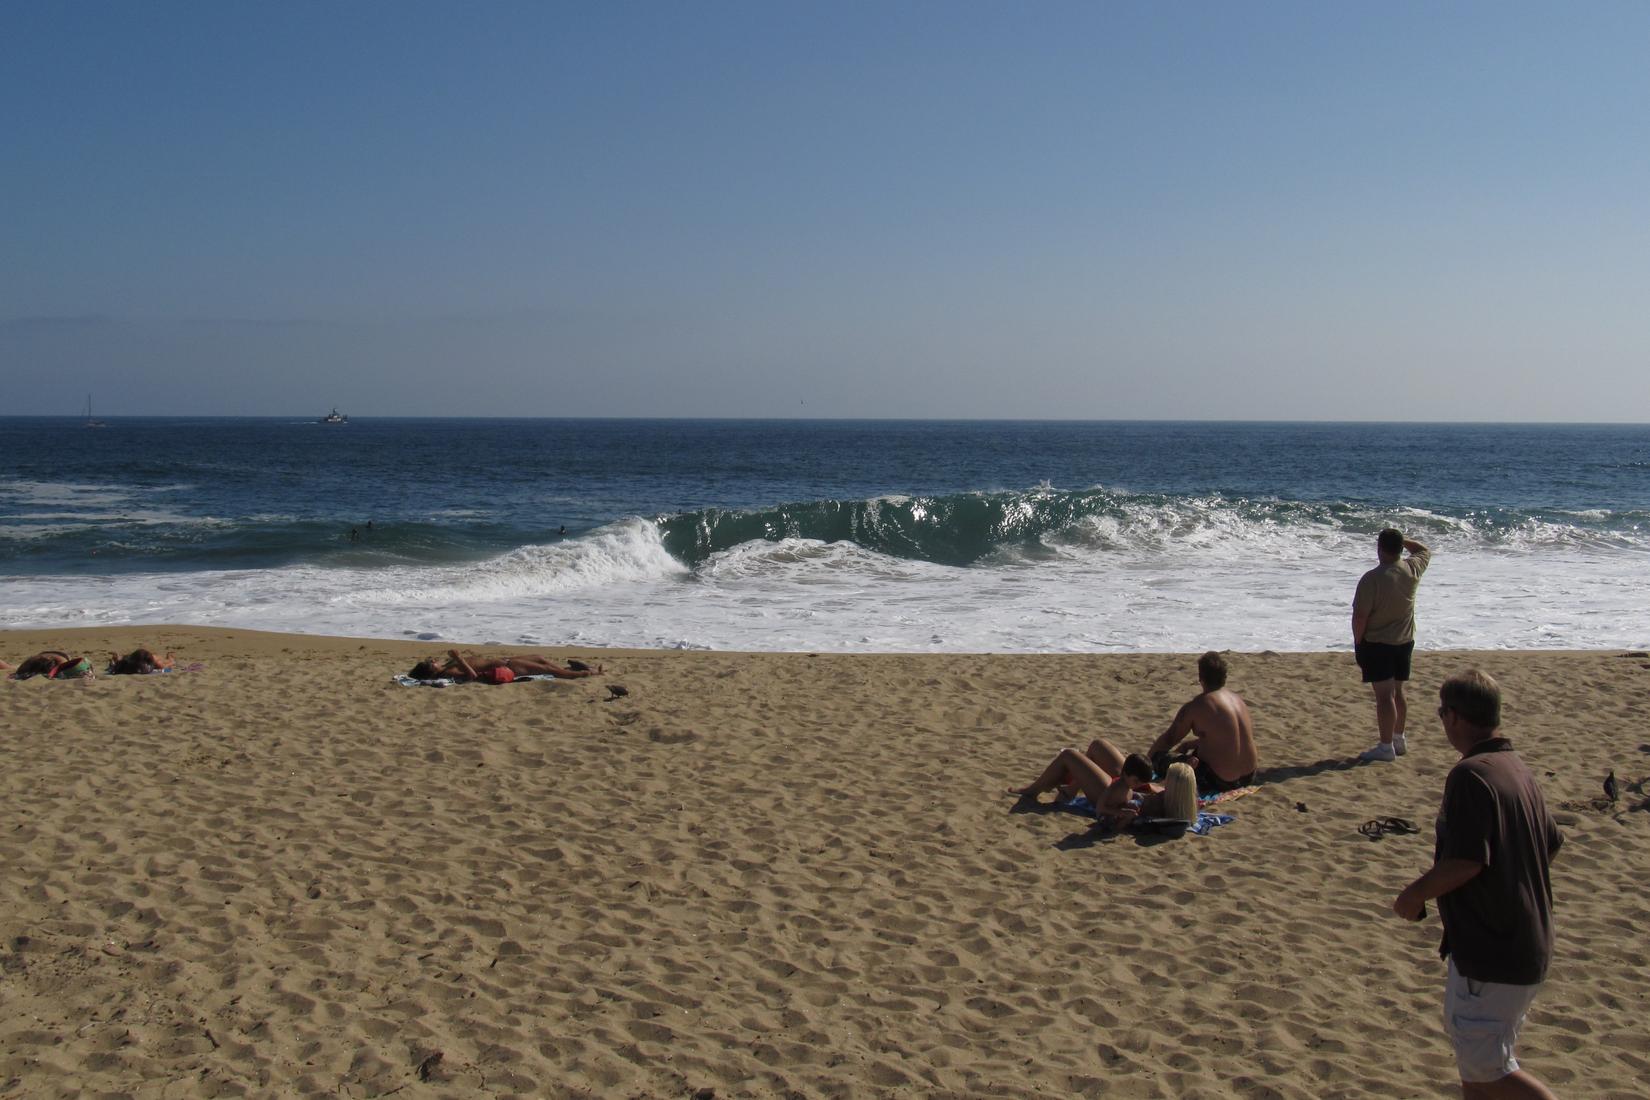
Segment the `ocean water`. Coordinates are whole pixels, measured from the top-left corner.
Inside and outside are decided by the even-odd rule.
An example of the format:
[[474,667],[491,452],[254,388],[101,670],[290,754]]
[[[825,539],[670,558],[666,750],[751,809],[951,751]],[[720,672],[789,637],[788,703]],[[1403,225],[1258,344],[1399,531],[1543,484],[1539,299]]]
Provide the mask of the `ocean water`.
[[1434,547],[1418,613],[1422,648],[1606,648],[1650,645],[1650,426],[1041,422],[355,419],[332,427],[310,418],[221,419],[111,418],[99,429],[72,418],[0,418],[0,628],[140,623],[212,624],[315,633],[521,644],[831,651],[1126,651],[1347,649],[1351,588],[1374,560],[1373,534],[1391,524]]

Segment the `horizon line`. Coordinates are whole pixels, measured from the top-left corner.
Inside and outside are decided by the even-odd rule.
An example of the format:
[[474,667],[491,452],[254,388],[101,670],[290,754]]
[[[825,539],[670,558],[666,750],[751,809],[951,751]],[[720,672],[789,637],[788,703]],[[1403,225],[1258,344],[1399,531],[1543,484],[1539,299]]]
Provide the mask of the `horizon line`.
[[[889,423],[1116,424],[1335,425],[1613,427],[1647,427],[1650,421],[1575,420],[1571,421],[1426,419],[1406,420],[1308,418],[1269,419],[1193,417],[957,417],[855,416],[809,417],[785,416],[655,416],[448,415],[444,414],[362,415],[345,413],[345,420],[367,422],[432,421],[682,422]],[[318,423],[322,418],[313,413],[187,413],[99,414],[100,421],[179,420],[295,420]],[[0,413],[0,420],[47,420],[84,421],[85,413]]]

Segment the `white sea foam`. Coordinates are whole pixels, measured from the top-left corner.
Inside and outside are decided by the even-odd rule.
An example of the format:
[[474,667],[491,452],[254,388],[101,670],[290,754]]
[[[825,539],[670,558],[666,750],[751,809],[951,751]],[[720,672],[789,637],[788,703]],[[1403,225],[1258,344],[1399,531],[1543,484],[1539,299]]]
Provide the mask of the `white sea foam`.
[[[17,526],[0,522],[0,538],[18,541],[27,541],[79,531],[85,529],[83,524],[54,524],[34,523]],[[10,517],[0,517],[3,520]]]
[[417,569],[404,567],[372,574],[381,583],[337,598],[341,601],[367,606],[452,605],[529,600],[583,589],[618,587],[688,574],[688,569],[665,551],[654,526],[636,518],[611,525],[576,540],[552,545],[522,547],[485,563]]
[[182,483],[151,486],[116,485],[99,482],[67,482],[35,480],[0,476],[0,499],[8,498],[43,505],[101,505],[120,502],[142,495],[184,492],[193,488],[192,484]]
[[101,484],[37,481],[5,478],[0,480],[0,502],[13,501],[26,506],[104,507],[121,503],[131,499],[132,493],[129,487]]
[[210,516],[186,515],[181,513],[141,509],[105,512],[97,511],[0,513],[0,519],[32,522],[45,521],[73,521],[58,524],[58,529],[66,531],[119,525],[185,527],[214,527],[239,526],[247,521],[232,521]]
[[771,583],[820,584],[838,583],[857,584],[867,578],[896,579],[916,579],[943,571],[946,567],[876,554],[850,542],[827,543],[816,540],[790,538],[771,542],[763,541],[749,542],[715,554],[696,570],[701,581],[718,584],[734,584],[746,580]]
[[[629,521],[556,545],[525,547],[478,566],[374,569],[313,568],[76,577],[8,577],[0,585],[0,624],[9,628],[152,622],[184,622],[331,634],[394,637],[426,636],[465,642],[763,650],[1016,652],[1346,649],[1351,588],[1373,561],[1367,533],[1355,536],[1328,523],[1308,533],[1264,520],[1162,518],[1100,523],[1047,554],[1006,554],[967,568],[891,558],[853,545],[802,540],[750,543],[720,552],[693,571],[668,556],[652,523]],[[1419,616],[1422,648],[1610,648],[1650,646],[1650,586],[1643,585],[1643,550],[1554,540],[1488,543],[1473,529],[1434,536],[1435,559],[1422,585]]]

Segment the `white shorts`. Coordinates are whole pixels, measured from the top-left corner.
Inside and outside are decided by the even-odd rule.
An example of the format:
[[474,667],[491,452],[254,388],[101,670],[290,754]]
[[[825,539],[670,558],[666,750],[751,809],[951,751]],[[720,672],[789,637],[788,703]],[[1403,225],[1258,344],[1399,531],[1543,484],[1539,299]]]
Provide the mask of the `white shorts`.
[[1478,981],[1461,976],[1451,958],[1446,983],[1443,1014],[1445,1029],[1453,1045],[1461,1081],[1471,1083],[1487,1083],[1497,1081],[1519,1069],[1514,1050],[1520,1026],[1541,985],[1516,985]]

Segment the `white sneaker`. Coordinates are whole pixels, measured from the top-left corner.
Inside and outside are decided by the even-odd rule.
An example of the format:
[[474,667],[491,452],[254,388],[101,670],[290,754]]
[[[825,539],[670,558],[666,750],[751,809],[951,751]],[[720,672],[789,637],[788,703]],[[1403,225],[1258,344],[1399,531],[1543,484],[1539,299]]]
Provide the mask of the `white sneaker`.
[[1406,754],[1407,750],[1407,742],[1406,735],[1402,733],[1398,733],[1394,735],[1392,746],[1395,756],[1402,756]]
[[1363,762],[1393,762],[1397,756],[1393,745],[1388,743],[1379,743],[1359,755],[1359,760]]

